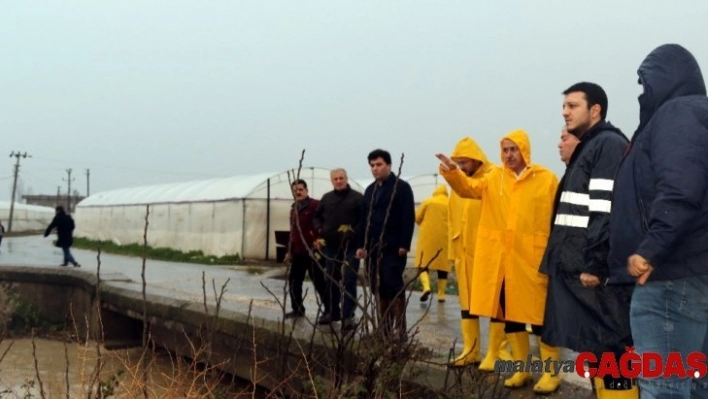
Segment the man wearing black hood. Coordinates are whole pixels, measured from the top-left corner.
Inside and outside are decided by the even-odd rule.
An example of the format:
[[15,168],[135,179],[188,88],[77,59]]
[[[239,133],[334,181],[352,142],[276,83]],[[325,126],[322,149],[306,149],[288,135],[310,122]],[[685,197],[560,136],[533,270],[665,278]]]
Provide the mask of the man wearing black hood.
[[[613,210],[611,218],[609,263],[611,283],[637,282],[631,299],[630,322],[636,352],[641,355],[649,352],[661,355],[665,363],[669,352],[681,352],[685,363],[687,354],[695,352],[708,353],[708,101],[705,84],[697,61],[689,51],[677,44],[667,44],[654,49],[644,60],[638,70],[639,82],[645,91],[639,96],[640,122],[616,176],[613,197]],[[664,377],[657,379],[638,376],[642,398],[708,398],[708,386],[705,375],[697,381],[677,376]]]
[[[563,114],[568,132],[580,139],[567,164],[567,168],[556,193],[551,233],[541,266],[541,271],[549,276],[542,341],[548,345],[568,348],[580,352],[591,352],[600,358],[604,352],[615,352],[618,358],[624,351],[625,346],[631,346],[631,334],[629,326],[629,301],[633,285],[608,286],[604,284],[608,277],[607,255],[609,250],[609,226],[613,180],[628,141],[621,131],[605,120],[608,108],[607,95],[600,85],[581,81],[564,91]],[[598,398],[638,398],[638,393],[635,385],[628,379],[593,380]],[[605,392],[610,388],[615,392]]]
[[57,206],[55,209],[55,216],[50,224],[45,231],[44,237],[46,237],[50,234],[52,230],[56,228],[57,232],[57,240],[55,245],[63,250],[63,262],[60,266],[66,266],[70,263],[75,267],[80,267],[80,265],[74,258],[70,251],[70,248],[73,244],[73,232],[75,225],[73,218],[67,214],[62,206]]

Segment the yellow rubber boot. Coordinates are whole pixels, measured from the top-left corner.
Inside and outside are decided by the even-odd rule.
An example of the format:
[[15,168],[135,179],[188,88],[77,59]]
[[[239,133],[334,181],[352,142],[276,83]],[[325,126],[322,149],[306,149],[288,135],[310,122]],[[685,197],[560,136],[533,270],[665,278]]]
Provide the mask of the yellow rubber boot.
[[424,271],[420,273],[419,278],[421,282],[423,293],[420,298],[420,301],[423,302],[427,301],[429,297],[431,292],[430,285],[430,279],[428,271]]
[[438,286],[437,290],[438,302],[445,302],[446,295],[447,279],[438,279]]
[[555,371],[553,368],[558,363],[560,354],[559,348],[547,345],[539,339],[539,344],[540,360],[545,366],[547,359],[551,359],[550,367],[551,367],[550,372],[543,372],[542,376],[534,387],[534,392],[538,394],[549,394],[555,392],[559,387],[561,382],[561,378],[560,374],[554,375]]
[[592,378],[592,383],[595,393],[597,399],[602,399],[604,396],[604,382],[602,378],[598,378],[594,377],[596,378]]
[[501,360],[506,360],[504,361],[513,360],[513,357],[509,348],[509,344],[507,339],[506,338],[506,334],[504,334],[504,336],[503,340],[500,345],[498,357]]
[[495,364],[500,356],[500,349],[502,342],[506,342],[506,335],[504,331],[505,323],[501,322],[494,322],[490,321],[489,328],[489,340],[487,350],[485,357],[479,366],[479,370],[487,372],[495,372]]
[[480,354],[479,345],[480,347],[480,327],[478,318],[468,319],[463,318],[461,321],[461,327],[463,338],[463,353],[453,361],[450,366],[453,367],[462,367],[479,362]]
[[[511,350],[514,361],[520,361],[525,362],[527,361],[527,357],[530,352],[529,335],[527,331],[506,334],[507,339],[511,347]],[[529,372],[522,372],[524,371],[515,373],[504,381],[504,386],[507,388],[519,388],[525,386],[528,382],[533,381],[533,375]]]

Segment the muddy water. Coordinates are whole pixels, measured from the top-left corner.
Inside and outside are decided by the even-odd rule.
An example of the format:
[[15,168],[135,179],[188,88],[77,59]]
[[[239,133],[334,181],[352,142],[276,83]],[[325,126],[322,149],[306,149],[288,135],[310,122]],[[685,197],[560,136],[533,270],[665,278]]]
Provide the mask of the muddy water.
[[[46,398],[87,398],[91,381],[101,359],[100,381],[106,389],[104,397],[119,398],[143,397],[143,375],[140,360],[143,350],[136,348],[127,350],[109,351],[102,349],[100,358],[94,342],[84,345],[39,339],[35,339],[36,367],[31,339],[5,340],[0,343],[0,356],[7,352],[0,362],[0,398],[40,398],[42,388]],[[150,398],[229,398],[262,397],[262,392],[252,396],[252,389],[245,384],[229,389],[225,383],[217,381],[214,375],[204,372],[203,368],[195,367],[185,359],[175,359],[164,353],[148,354],[148,368],[146,389]],[[39,379],[35,371],[39,369]],[[67,385],[70,391],[67,397]]]

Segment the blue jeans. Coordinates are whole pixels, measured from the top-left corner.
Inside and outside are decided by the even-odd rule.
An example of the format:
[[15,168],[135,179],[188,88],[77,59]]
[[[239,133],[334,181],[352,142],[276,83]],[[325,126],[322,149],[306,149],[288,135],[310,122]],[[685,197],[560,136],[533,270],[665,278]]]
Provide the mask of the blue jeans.
[[[636,285],[631,301],[630,318],[631,327],[636,352],[640,354],[648,352],[658,353],[666,361],[669,352],[681,352],[685,365],[685,358],[689,353],[700,351],[708,354],[708,275],[665,281],[648,282],[643,286]],[[643,378],[640,374],[639,383],[642,399],[687,398],[708,398],[708,379],[704,376],[700,379],[684,379],[674,376],[670,378]]]
[[75,265],[77,263],[74,258],[70,251],[70,247],[62,247],[63,255],[64,259],[63,264],[66,265],[70,263]]
[[[360,261],[355,258],[355,249],[342,249],[338,250],[330,248],[325,248],[324,252],[326,259],[327,286],[329,291],[330,309],[332,320],[347,319],[354,317],[357,303],[357,284]],[[341,288],[345,288],[343,294]]]

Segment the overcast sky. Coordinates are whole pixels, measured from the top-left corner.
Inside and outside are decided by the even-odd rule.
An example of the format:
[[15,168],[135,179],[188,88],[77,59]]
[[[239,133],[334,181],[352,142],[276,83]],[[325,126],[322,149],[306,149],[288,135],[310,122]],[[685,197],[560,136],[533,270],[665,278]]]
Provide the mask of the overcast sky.
[[73,168],[73,188],[86,192],[86,168],[91,170],[91,193],[124,187],[284,170],[295,167],[302,149],[306,149],[305,163],[310,166],[347,168],[353,178],[369,178],[366,153],[379,146],[392,152],[396,170],[400,153],[405,153],[404,176],[436,172],[435,151],[450,152],[458,140],[467,135],[477,139],[492,160],[499,162],[498,140],[507,132],[522,127],[531,135],[533,161],[563,173],[556,146],[562,121],[560,92],[577,81],[587,80],[602,84],[610,99],[608,119],[631,137],[638,121],[636,68],[653,48],[668,42],[683,44],[708,69],[707,25],[708,1],[568,1],[285,1],[59,1],[39,2],[3,1],[0,16],[0,157],[0,199],[9,199],[15,158],[8,157],[11,151],[27,151],[33,158],[22,159],[20,175],[26,192],[56,195],[58,185],[66,192],[66,169]]

